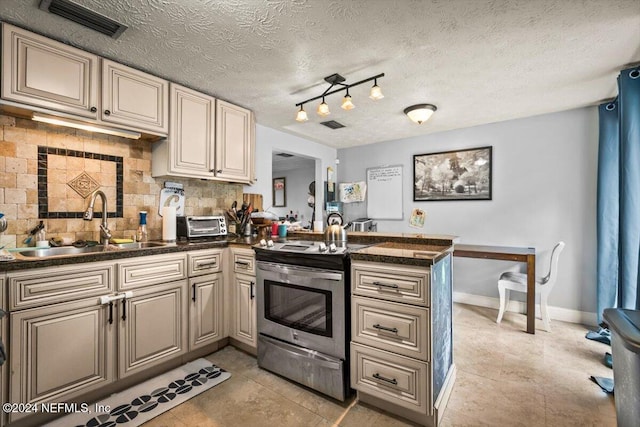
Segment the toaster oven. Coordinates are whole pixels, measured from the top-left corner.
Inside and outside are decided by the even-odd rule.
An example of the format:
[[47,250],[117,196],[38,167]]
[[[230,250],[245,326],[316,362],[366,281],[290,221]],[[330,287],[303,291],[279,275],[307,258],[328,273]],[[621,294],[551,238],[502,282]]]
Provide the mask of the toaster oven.
[[217,216],[185,216],[177,217],[176,232],[178,239],[185,239],[190,240],[196,238],[202,238],[222,236],[227,236],[227,227],[225,217],[221,215]]

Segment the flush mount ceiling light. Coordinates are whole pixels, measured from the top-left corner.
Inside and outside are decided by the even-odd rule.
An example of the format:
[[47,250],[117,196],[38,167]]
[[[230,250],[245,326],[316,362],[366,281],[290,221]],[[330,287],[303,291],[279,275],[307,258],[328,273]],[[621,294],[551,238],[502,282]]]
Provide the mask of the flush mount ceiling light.
[[141,133],[126,130],[95,125],[71,119],[58,117],[39,113],[32,113],[32,120],[45,123],[78,129],[123,137],[131,139],[141,139]]
[[404,109],[404,113],[414,122],[418,124],[422,124],[430,118],[437,109],[436,105],[428,104],[416,104],[418,105],[413,105]]
[[[311,98],[294,105],[300,108],[296,116],[296,121],[303,122],[308,120],[307,114],[304,110],[303,105],[322,98],[322,102],[317,107],[317,114],[324,117],[330,114],[329,107],[325,101],[325,97],[337,93],[344,91],[346,92],[341,105],[341,108],[348,110],[355,108],[349,90],[350,88],[374,80],[374,85],[371,89],[369,97],[373,100],[378,100],[383,98],[381,90],[377,83],[378,78],[384,77],[384,73],[379,74],[357,82],[350,84],[343,83],[346,79],[337,73],[323,78],[328,83],[330,83],[330,87],[325,90],[321,95]],[[331,90],[336,85],[342,86],[337,89]]]

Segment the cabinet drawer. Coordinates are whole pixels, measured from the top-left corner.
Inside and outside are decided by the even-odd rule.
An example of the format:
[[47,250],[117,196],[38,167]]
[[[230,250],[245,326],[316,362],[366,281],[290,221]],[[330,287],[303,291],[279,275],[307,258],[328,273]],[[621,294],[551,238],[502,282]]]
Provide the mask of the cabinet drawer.
[[430,270],[423,267],[400,266],[393,264],[358,262],[354,262],[351,269],[352,275],[352,293],[356,295],[369,296],[386,300],[428,306],[429,302],[429,280]]
[[429,361],[430,323],[428,309],[395,303],[359,297],[352,297],[352,325],[353,341],[425,361]]
[[431,405],[426,405],[430,400],[429,364],[412,359],[357,344],[351,344],[351,386],[355,389],[415,412],[431,415]]
[[187,253],[188,261],[188,273],[189,277],[219,272],[222,271],[222,256],[223,250],[219,249],[210,249]]
[[187,278],[186,258],[186,254],[167,254],[153,256],[134,258],[125,262],[118,263],[118,281],[117,286],[118,290],[128,290],[152,285],[165,283],[176,280]]
[[70,266],[53,267],[34,269],[8,274],[9,302],[10,311],[54,303],[81,299],[86,297],[106,295],[112,293],[114,288],[114,264],[110,263],[93,263]]
[[253,250],[242,250],[232,249],[233,259],[232,257],[233,267],[233,271],[237,273],[256,275],[255,260],[255,255]]

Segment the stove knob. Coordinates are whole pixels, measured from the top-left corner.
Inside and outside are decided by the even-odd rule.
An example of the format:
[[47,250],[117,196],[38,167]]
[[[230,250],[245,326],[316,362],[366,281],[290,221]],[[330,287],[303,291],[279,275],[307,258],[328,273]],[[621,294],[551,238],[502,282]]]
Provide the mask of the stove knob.
[[261,247],[263,247],[267,246],[267,243],[265,239],[261,239],[259,243]]
[[327,251],[327,247],[324,242],[323,244],[322,241],[319,245],[319,250],[320,252],[324,252]]
[[329,246],[329,252],[334,253],[337,251],[337,246],[333,243],[332,242]]
[[266,246],[269,247],[273,247],[274,245],[274,244],[273,240],[269,239],[266,243]]

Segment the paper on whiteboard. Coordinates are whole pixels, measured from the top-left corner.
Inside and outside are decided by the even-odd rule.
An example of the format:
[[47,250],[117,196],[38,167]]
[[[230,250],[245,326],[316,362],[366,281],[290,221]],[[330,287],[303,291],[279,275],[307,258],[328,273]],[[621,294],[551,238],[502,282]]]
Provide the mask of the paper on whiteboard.
[[339,183],[339,200],[344,203],[361,202],[365,200],[366,194],[366,185],[364,181],[359,182],[345,183]]

